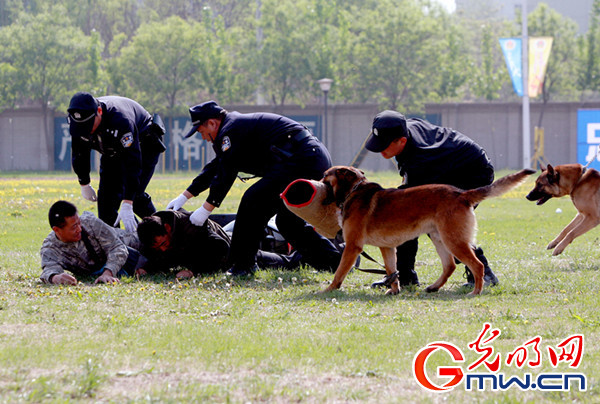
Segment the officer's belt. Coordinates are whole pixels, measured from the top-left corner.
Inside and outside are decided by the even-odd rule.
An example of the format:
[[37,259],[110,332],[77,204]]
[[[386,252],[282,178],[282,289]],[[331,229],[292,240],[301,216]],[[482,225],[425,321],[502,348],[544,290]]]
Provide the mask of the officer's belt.
[[293,133],[289,133],[285,136],[287,139],[283,144],[275,145],[271,145],[270,150],[276,155],[278,159],[282,160],[292,157],[295,147],[303,141],[311,137],[313,135],[306,129],[301,131]]

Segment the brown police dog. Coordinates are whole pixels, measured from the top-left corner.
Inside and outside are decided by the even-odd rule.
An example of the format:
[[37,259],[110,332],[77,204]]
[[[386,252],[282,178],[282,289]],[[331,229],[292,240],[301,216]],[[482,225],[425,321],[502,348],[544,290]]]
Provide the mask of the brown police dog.
[[557,237],[548,244],[547,249],[554,249],[552,255],[555,256],[561,254],[566,247],[577,237],[597,226],[600,222],[600,173],[594,169],[587,169],[579,164],[567,164],[554,166],[548,165],[536,180],[535,188],[525,197],[531,201],[536,201],[537,205],[541,205],[553,197],[561,197],[569,194],[572,201],[578,212],[574,219],[561,231]]
[[394,279],[388,293],[395,294],[399,292],[399,284],[396,275],[396,260],[395,247],[424,233],[428,234],[433,242],[442,262],[443,270],[442,274],[436,282],[426,288],[428,292],[438,291],[446,282],[456,267],[454,256],[467,266],[474,274],[475,286],[470,295],[480,294],[483,286],[484,266],[475,255],[472,242],[476,231],[476,220],[473,210],[474,206],[485,199],[501,195],[524,181],[535,170],[522,170],[499,179],[490,185],[466,191],[447,185],[426,185],[403,189],[384,189],[378,184],[367,181],[363,172],[352,167],[336,166],[327,170],[322,180],[328,187],[330,195],[328,200],[336,203],[340,209],[340,223],[346,245],[332,282],[325,292],[340,288],[344,279],[352,267],[365,244],[377,246],[381,250],[388,278]]

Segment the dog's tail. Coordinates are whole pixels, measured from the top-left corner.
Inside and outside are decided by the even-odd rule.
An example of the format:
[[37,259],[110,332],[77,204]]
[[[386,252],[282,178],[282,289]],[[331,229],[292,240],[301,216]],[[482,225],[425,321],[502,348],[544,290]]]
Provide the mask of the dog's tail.
[[507,175],[495,181],[491,184],[486,186],[470,190],[464,192],[461,196],[467,200],[472,206],[477,204],[486,199],[499,196],[505,193],[524,182],[528,176],[536,172],[535,170],[529,169],[520,170],[522,171]]

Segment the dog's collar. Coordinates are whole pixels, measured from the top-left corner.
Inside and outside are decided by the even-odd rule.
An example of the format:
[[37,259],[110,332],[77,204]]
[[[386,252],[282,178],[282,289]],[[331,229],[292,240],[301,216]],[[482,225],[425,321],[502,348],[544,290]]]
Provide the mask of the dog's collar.
[[345,198],[347,199],[349,195],[353,193],[364,181],[365,183],[365,179],[362,179],[355,184],[353,186],[349,192],[347,197]]
[[588,168],[584,166],[582,169],[582,171],[579,178],[578,178],[577,182],[581,181],[581,179],[586,172]]
[[362,178],[364,179],[362,179],[356,183],[355,183],[347,194],[345,198],[342,202],[342,203],[338,205],[341,210],[343,210],[344,205],[347,200],[350,196],[361,184],[365,182],[366,179]]

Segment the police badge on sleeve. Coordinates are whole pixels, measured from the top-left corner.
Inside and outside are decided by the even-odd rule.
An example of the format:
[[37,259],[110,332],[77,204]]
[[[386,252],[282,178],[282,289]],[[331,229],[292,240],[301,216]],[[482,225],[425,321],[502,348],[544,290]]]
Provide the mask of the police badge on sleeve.
[[126,148],[130,147],[133,143],[133,137],[132,133],[127,133],[121,137],[121,142],[124,148]]
[[227,151],[231,146],[231,142],[229,137],[227,136],[226,135],[223,139],[222,143],[222,147],[221,148],[223,152]]

